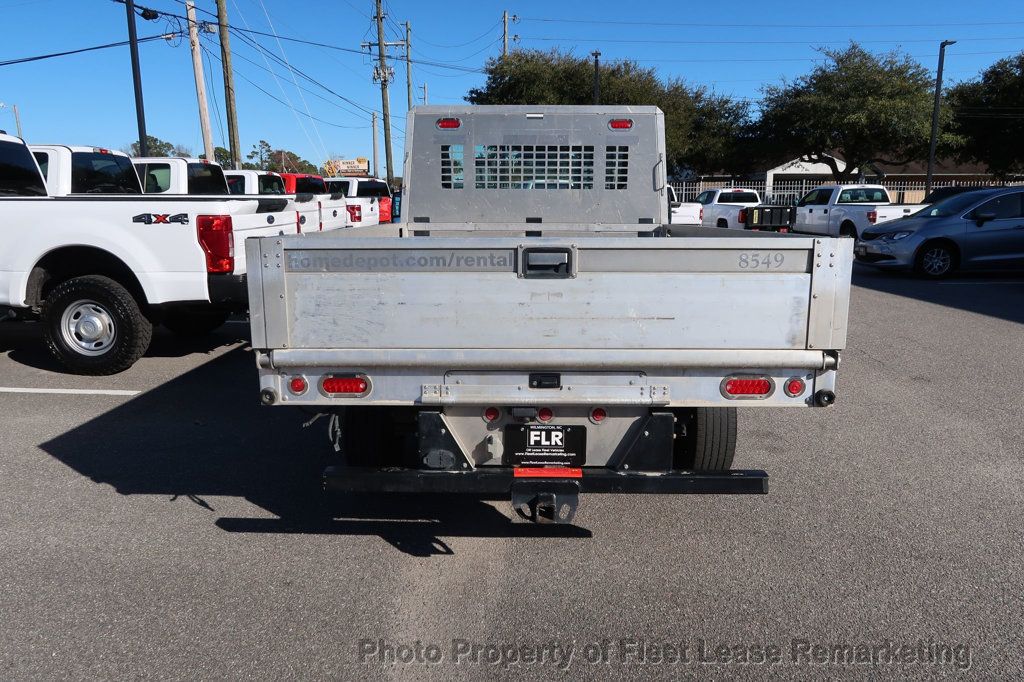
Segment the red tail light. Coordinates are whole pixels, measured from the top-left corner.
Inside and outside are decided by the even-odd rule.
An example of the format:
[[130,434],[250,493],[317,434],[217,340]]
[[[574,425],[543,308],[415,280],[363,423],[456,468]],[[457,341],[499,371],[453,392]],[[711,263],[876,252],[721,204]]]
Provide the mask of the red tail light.
[[613,130],[630,130],[633,126],[633,119],[613,119],[609,121],[609,128]]
[[350,220],[354,223],[361,222],[362,218],[361,205],[347,205],[346,207],[349,214]]
[[699,222],[702,222],[703,220],[704,214],[704,210],[702,206],[699,211]]
[[301,216],[299,211],[296,211],[296,224],[297,232],[300,233],[302,232],[301,225]]
[[199,215],[196,220],[198,240],[206,256],[207,269],[208,273],[231,273],[234,269],[234,245],[232,220],[231,216],[211,215]]
[[741,224],[746,224],[747,218],[747,209],[740,209],[738,216],[738,222]]
[[318,207],[319,225],[319,231],[323,231],[323,219],[322,202],[318,201],[317,203]]
[[877,220],[877,215],[878,217],[877,211],[872,210],[872,211],[867,212],[866,216],[868,220],[871,224],[875,224]]
[[457,129],[461,127],[461,121],[459,118],[449,117],[447,118],[441,118],[436,121],[436,128],[444,130]]
[[289,384],[289,389],[293,394],[300,395],[306,392],[308,385],[304,377],[298,376],[290,379]]
[[321,383],[321,389],[323,393],[331,396],[340,395],[360,396],[366,394],[369,389],[369,382],[365,377],[356,375],[350,375],[346,376],[338,375],[332,375],[324,378]]
[[787,395],[791,397],[796,397],[802,395],[806,386],[805,382],[799,377],[791,378],[785,383],[784,390]]
[[728,377],[723,380],[721,386],[721,391],[724,397],[731,399],[738,398],[766,398],[773,392],[774,386],[772,380],[766,377],[744,376]]

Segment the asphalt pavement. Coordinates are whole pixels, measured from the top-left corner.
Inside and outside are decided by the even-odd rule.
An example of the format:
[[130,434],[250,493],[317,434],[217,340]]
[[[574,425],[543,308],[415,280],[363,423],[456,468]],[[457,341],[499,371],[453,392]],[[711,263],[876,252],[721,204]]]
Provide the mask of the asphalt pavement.
[[857,268],[836,406],[821,410],[742,410],[736,467],[765,469],[772,475],[768,496],[584,496],[572,528],[512,524],[507,501],[376,496],[324,499],[317,490],[317,454],[329,447],[322,421],[304,428],[308,414],[258,406],[254,360],[245,345],[246,325],[232,322],[208,339],[184,344],[161,330],[149,355],[121,376],[95,378],[63,375],[45,353],[33,326],[0,324],[0,674],[1,678],[480,678],[485,675],[835,678],[942,676],[1003,679],[1024,675],[1024,446],[1024,276],[975,276],[934,283]]

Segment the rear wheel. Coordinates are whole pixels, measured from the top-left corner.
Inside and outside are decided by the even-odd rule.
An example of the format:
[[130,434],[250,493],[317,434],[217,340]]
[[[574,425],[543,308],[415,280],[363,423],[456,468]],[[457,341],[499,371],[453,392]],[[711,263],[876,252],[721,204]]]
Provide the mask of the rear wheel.
[[955,271],[957,263],[957,255],[953,248],[946,244],[939,242],[933,242],[923,246],[918,253],[915,264],[916,271],[923,276],[934,279],[939,279],[947,277]]
[[218,311],[183,311],[173,310],[166,313],[162,321],[163,325],[176,334],[183,336],[194,337],[203,336],[210,333],[223,325],[229,316],[228,312]]
[[106,375],[118,373],[132,366],[148,349],[152,335],[152,325],[142,313],[137,302],[123,286],[108,277],[91,275],[72,278],[59,284],[46,296],[41,309],[46,344],[58,361],[74,373],[88,375]]
[[717,222],[717,227],[720,228],[728,228],[728,224],[726,220],[724,219],[719,219]]
[[737,435],[737,409],[733,407],[722,408],[699,408],[675,410],[677,421],[676,427],[677,437],[674,443],[674,468],[700,472],[719,472],[731,469],[735,454]]
[[850,237],[854,239],[858,238],[856,227],[852,222],[847,221],[842,224],[840,228],[840,236]]

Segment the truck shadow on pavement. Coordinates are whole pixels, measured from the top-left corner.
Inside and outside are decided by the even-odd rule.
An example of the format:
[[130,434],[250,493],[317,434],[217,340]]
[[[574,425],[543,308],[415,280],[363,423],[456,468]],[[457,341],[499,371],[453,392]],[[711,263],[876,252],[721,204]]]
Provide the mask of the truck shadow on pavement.
[[889,273],[862,266],[855,265],[853,273],[853,285],[895,295],[1002,319],[1024,325],[1024,272],[998,273],[966,273],[955,275],[946,280],[932,281],[902,273]]
[[378,495],[327,497],[320,489],[321,454],[330,451],[324,419],[303,428],[311,416],[292,408],[269,408],[258,405],[258,384],[251,354],[239,347],[40,445],[43,450],[92,481],[112,486],[121,495],[158,495],[173,500],[185,498],[217,515],[215,496],[241,497],[277,517],[216,518],[215,526],[227,532],[353,535],[377,535],[401,551],[418,556],[454,554],[441,537],[590,537],[590,531],[574,526],[537,526],[513,523],[493,506],[475,498]]
[[[64,373],[64,369],[53,357],[45,346],[41,324],[37,322],[5,322],[0,325],[0,353],[7,353],[11,360],[34,369]],[[151,344],[145,357],[177,358],[196,353],[205,353],[249,339],[248,325],[230,322],[215,333],[203,337],[191,338],[179,337],[160,327],[155,327]]]

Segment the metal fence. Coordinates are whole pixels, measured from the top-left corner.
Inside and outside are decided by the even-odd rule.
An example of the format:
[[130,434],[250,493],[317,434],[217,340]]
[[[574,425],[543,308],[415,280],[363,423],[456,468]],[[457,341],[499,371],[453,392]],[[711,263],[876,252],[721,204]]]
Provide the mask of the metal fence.
[[[758,192],[765,203],[784,205],[793,205],[805,194],[816,187],[837,183],[809,179],[807,180],[778,180],[769,185],[765,181],[721,180],[700,180],[670,183],[675,189],[679,200],[684,202],[693,201],[697,195],[706,190],[740,187],[752,189]],[[925,197],[925,181],[915,181],[883,180],[880,184],[886,187],[894,203],[919,204]],[[981,187],[999,184],[1020,185],[1024,182],[999,183],[984,181],[951,182],[935,181],[932,188],[952,186],[973,186]]]

